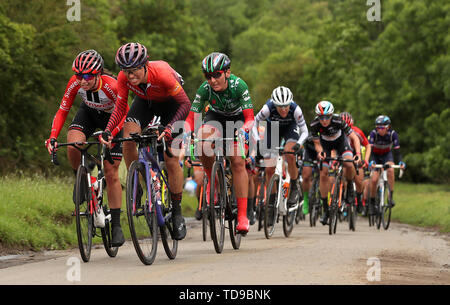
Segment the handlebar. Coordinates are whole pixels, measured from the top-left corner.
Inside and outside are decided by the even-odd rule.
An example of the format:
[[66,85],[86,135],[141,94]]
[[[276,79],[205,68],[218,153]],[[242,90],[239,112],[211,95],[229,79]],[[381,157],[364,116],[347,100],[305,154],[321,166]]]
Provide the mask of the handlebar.
[[[113,139],[112,142],[120,142],[133,141],[138,143],[142,142],[146,140],[156,139],[160,136],[158,135],[159,134],[153,133],[148,134],[144,132],[153,131],[157,128],[148,128],[150,129],[145,128],[143,134],[134,133],[130,133],[130,137],[124,138]],[[166,142],[164,138],[164,136],[161,141],[161,142],[163,146],[163,150],[170,158],[174,157],[170,150],[169,150]]]
[[403,175],[404,171],[401,167],[403,166],[399,165],[383,164],[376,164],[371,166],[373,167],[371,168],[382,169],[387,169],[391,168],[396,169],[400,169],[399,176],[400,179]]
[[189,147],[191,160],[195,161],[196,159],[195,155],[194,154],[194,145],[195,143],[202,142],[207,142],[226,141],[233,141],[238,140],[238,144],[242,159],[246,159],[244,145],[243,147],[242,135],[238,135],[234,137],[224,138],[204,139],[193,139],[194,144],[193,143],[191,143]]
[[335,158],[330,157],[326,157],[326,158],[320,160],[319,163],[319,168],[321,172],[323,165],[324,160],[325,161],[329,161],[346,162],[352,162],[357,173],[358,171],[358,164],[352,159],[344,159],[341,157],[333,157]]

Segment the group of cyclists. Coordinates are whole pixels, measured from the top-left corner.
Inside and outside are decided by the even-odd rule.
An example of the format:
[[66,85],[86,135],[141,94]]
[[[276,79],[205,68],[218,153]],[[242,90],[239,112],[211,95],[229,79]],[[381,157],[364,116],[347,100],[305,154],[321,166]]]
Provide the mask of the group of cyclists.
[[[196,139],[200,154],[201,167],[197,180],[205,173],[209,183],[205,187],[208,202],[210,198],[211,169],[215,158],[209,142],[200,140],[222,137],[229,133],[244,135],[246,159],[242,159],[237,141],[227,143],[227,156],[230,162],[234,192],[238,209],[236,232],[245,235],[254,222],[255,194],[252,182],[256,171],[248,164],[262,159],[267,182],[273,174],[276,156],[271,148],[284,143],[284,151],[295,153],[285,155],[287,170],[291,179],[288,204],[293,205],[303,198],[303,213],[308,214],[308,193],[311,183],[313,160],[323,160],[323,166],[320,172],[320,193],[324,212],[321,222],[327,224],[328,210],[327,196],[330,187],[329,170],[333,165],[328,163],[326,158],[335,153],[345,159],[350,159],[368,169],[374,164],[394,163],[394,155],[401,166],[406,167],[401,158],[398,135],[391,127],[389,116],[381,115],[375,119],[375,129],[370,132],[369,139],[354,124],[352,116],[346,112],[336,115],[332,102],[320,101],[315,108],[316,117],[308,126],[299,105],[295,101],[290,89],[283,86],[276,87],[267,102],[255,116],[251,96],[246,82],[231,72],[231,60],[226,54],[214,52],[205,57],[201,64],[205,80],[198,89],[192,103],[183,88],[184,80],[167,62],[160,60],[150,62],[146,47],[140,43],[134,42],[122,45],[116,52],[115,61],[121,70],[116,77],[105,68],[102,56],[96,50],[86,50],[77,55],[72,64],[74,75],[70,78],[58,110],[53,120],[50,136],[45,144],[50,154],[58,147],[57,139],[77,94],[83,101],[69,127],[67,137],[68,142],[86,141],[97,128],[104,131],[100,141],[110,147],[113,158],[119,162],[104,164],[111,215],[112,247],[120,247],[125,241],[120,222],[120,211],[122,203],[122,188],[119,180],[118,167],[123,155],[127,168],[138,156],[135,141],[112,144],[112,138],[129,137],[131,133],[140,133],[155,116],[159,116],[164,129],[157,140],[164,138],[173,150],[182,148]],[[169,156],[163,153],[169,179],[174,239],[181,240],[186,237],[186,223],[181,211],[184,176],[178,155]],[[358,207],[362,207],[364,172],[361,168],[357,173],[351,162],[345,162],[344,176],[348,181],[356,181]],[[68,147],[68,158],[75,175],[81,158],[78,149]],[[366,197],[369,203],[369,214],[373,211],[377,173],[370,182],[374,186]],[[303,159],[301,190],[298,181],[297,155]],[[392,197],[394,185],[393,169],[387,171]],[[128,97],[130,90],[134,95],[132,103],[128,106]],[[275,192],[267,199],[274,200]],[[394,200],[390,197],[390,203],[394,206]],[[196,218],[202,217],[197,210]],[[364,158],[361,147],[365,149]]]

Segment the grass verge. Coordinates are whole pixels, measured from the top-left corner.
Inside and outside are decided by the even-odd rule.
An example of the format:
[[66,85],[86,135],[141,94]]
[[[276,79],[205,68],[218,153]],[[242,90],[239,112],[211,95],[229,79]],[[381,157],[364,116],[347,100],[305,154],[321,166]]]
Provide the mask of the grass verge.
[[[0,177],[0,249],[4,251],[13,250],[23,250],[64,249],[76,247],[77,243],[75,220],[71,215],[74,208],[72,197],[74,178],[56,178],[46,179],[40,176],[25,177],[9,176]],[[450,232],[450,185],[443,185],[396,183],[394,196],[397,204],[392,213],[393,220],[417,226],[438,228],[442,232]],[[193,217],[197,204],[197,198],[185,192],[182,204],[184,217]],[[124,190],[121,223],[126,238],[130,238],[126,213],[125,192]],[[101,243],[101,238],[95,237],[94,242]]]

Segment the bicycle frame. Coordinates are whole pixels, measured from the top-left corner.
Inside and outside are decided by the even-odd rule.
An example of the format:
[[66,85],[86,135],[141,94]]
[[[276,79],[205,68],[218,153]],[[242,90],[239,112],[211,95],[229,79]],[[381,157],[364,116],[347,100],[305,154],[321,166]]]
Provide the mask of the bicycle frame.
[[[162,171],[159,165],[161,161],[162,162],[159,158],[159,154],[157,150],[157,145],[156,141],[157,135],[150,135],[148,136],[141,136],[141,138],[149,138],[151,142],[149,145],[144,144],[139,147],[138,159],[140,163],[144,164],[145,169],[146,181],[152,181],[156,185],[160,187],[160,182],[158,177],[162,177],[164,182],[170,192],[170,186],[167,178]],[[157,202],[156,209],[157,217],[157,221],[159,226],[164,226],[166,221],[162,214],[161,207],[161,197]],[[151,211],[153,207],[152,204],[153,204],[151,199],[154,194],[152,192],[151,184],[147,182],[147,191],[148,197],[146,203]],[[137,184],[135,184],[133,190],[133,198],[136,198],[137,192]],[[135,179],[138,179],[138,175],[135,171]],[[172,216],[169,213],[166,217],[167,218]],[[135,207],[133,207],[133,212],[136,213]],[[156,158],[153,156],[156,155]]]
[[[381,164],[377,164],[372,167],[376,169],[381,169],[381,174],[380,174],[377,182],[377,186],[380,190],[380,195],[379,193],[380,199],[380,208],[384,207],[387,204],[384,202],[385,194],[385,183],[386,181],[388,185],[389,184],[387,176],[387,172],[386,169],[391,168],[396,169],[400,169],[399,178],[401,178],[403,174],[403,170],[402,170],[400,165],[391,165],[387,164],[383,165]],[[373,174],[373,169],[370,174],[371,178]]]

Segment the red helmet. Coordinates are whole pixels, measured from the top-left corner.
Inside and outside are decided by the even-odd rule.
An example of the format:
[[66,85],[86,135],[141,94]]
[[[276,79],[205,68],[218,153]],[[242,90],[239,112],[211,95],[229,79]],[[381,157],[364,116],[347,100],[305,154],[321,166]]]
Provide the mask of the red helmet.
[[350,127],[353,126],[354,122],[354,121],[350,113],[346,112],[342,112],[340,115],[341,117]]
[[100,54],[96,51],[91,49],[92,50],[87,50],[79,53],[73,62],[72,69],[75,73],[80,74],[78,73],[87,74],[97,74],[102,72],[104,65],[103,59]]
[[118,66],[122,69],[136,68],[141,66],[147,62],[148,60],[147,50],[146,47],[139,43],[128,43],[121,46],[116,53],[115,61]]

